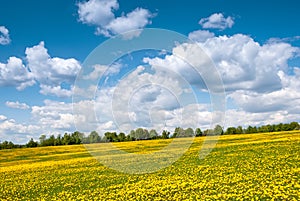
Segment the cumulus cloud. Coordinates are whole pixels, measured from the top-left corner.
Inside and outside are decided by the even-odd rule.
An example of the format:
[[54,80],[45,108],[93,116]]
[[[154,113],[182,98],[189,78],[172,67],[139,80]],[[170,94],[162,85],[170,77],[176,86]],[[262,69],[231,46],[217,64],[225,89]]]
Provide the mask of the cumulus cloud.
[[196,30],[198,31],[194,31],[190,33],[189,33],[188,37],[189,39],[194,41],[197,42],[205,42],[207,39],[212,38],[216,35],[215,34],[206,30]]
[[71,96],[72,92],[72,87],[78,72],[81,68],[80,63],[76,59],[72,58],[66,59],[55,57],[51,57],[48,53],[48,51],[45,47],[44,42],[41,42],[37,45],[32,47],[26,48],[26,62],[23,63],[22,59],[14,57],[10,57],[7,61],[7,63],[0,63],[0,86],[11,86],[16,87],[17,90],[22,90],[37,83],[39,84],[41,89],[39,93],[46,95],[54,95],[60,97],[66,97]]
[[6,103],[5,103],[7,107],[18,109],[25,110],[31,108],[25,103],[21,103],[18,101],[14,102],[10,101],[6,101]]
[[200,19],[199,23],[203,28],[208,29],[216,29],[223,30],[227,28],[231,28],[233,26],[234,22],[233,18],[230,16],[229,15],[226,19],[222,13],[215,13],[210,16],[209,17]]
[[[78,3],[78,9],[79,21],[85,24],[92,25],[96,26],[96,34],[103,35],[109,37],[129,31],[144,28],[146,25],[151,24],[151,20],[154,16],[149,10],[141,8],[137,8],[130,12],[119,17],[116,17],[114,13],[119,7],[118,1],[114,0],[91,0],[87,1]],[[137,32],[132,36],[128,36],[128,38],[133,37],[140,34]]]
[[[74,123],[85,126],[85,129],[81,129],[84,127],[80,127],[81,132],[90,132],[90,128],[97,128],[96,119],[90,114],[94,113],[94,108],[89,107],[93,104],[89,101],[85,101],[74,103],[67,103],[59,101],[45,100],[43,104],[38,106],[31,106],[31,116],[30,121],[21,123],[15,120],[16,119],[11,119],[3,115],[0,115],[0,139],[10,140],[16,143],[26,143],[31,138],[38,139],[41,134],[44,134],[49,136],[53,134],[54,135],[62,134],[62,135],[66,132],[73,132],[77,129]],[[79,114],[73,114],[73,107],[78,109]],[[24,107],[23,103],[19,103],[18,106]],[[8,103],[8,105],[18,105],[15,103]],[[91,122],[95,124],[93,127],[90,126]]]
[[7,117],[3,115],[0,115],[0,121],[3,121],[7,119]]
[[63,82],[73,82],[77,73],[78,73],[81,67],[78,61],[72,58],[70,59],[64,59],[56,57],[52,58],[50,56],[47,49],[46,49],[43,41],[37,45],[26,49],[25,54],[26,52],[26,58],[28,62],[28,66],[33,74],[36,80],[40,83],[50,85],[57,85]]
[[[116,85],[107,87],[100,88],[96,93],[94,105],[88,108],[94,108],[97,119],[96,124],[98,125],[97,129],[102,133],[115,130],[128,133],[133,129],[140,127],[151,129],[153,128],[160,132],[164,129],[173,130],[176,126],[189,127],[195,127],[201,122],[207,126],[207,120],[210,124],[210,116],[209,107],[196,104],[192,105],[196,100],[185,79],[177,73],[170,70],[165,66],[151,66],[151,70],[141,65],[121,79]],[[94,112],[86,113],[89,117]],[[83,111],[78,109],[78,112]],[[203,120],[201,117],[205,117]]]
[[257,126],[271,124],[285,123],[289,123],[293,121],[299,121],[297,114],[286,112],[288,111],[282,110],[256,113],[250,112],[245,111],[237,109],[231,109],[226,111],[226,116],[225,127],[236,126],[234,127],[241,126],[246,127],[250,125],[251,126]]
[[34,76],[23,63],[24,62],[20,59],[15,57],[10,57],[7,61],[7,63],[0,63],[0,86],[11,86],[15,87],[19,90],[22,90],[27,87],[35,84],[34,77]]
[[[299,68],[294,68],[294,75],[289,75],[280,70],[277,75],[279,76],[282,86],[281,90],[275,90],[270,92],[264,93],[259,93],[254,91],[242,90],[233,92],[228,96],[234,99],[239,108],[242,108],[245,112],[252,113],[280,112],[280,114],[290,114],[288,115],[298,114],[300,111],[299,103],[300,105],[300,94],[299,96],[300,90],[300,72]],[[296,117],[293,121],[297,121]]]
[[285,72],[289,70],[288,61],[296,55],[299,49],[283,42],[270,44],[268,43],[261,45],[252,38],[246,35],[241,34],[237,34],[232,36],[221,36],[209,38],[204,42],[200,42],[198,43],[213,61],[223,80],[227,92],[244,89],[245,90],[252,90],[258,92],[265,92],[277,90],[282,88],[280,78],[277,73],[281,70]]
[[60,97],[67,96],[71,96],[71,89],[66,89],[61,87],[62,84],[68,84],[72,85],[75,80],[76,76],[79,71],[81,67],[80,63],[76,60],[72,58],[68,59],[64,59],[56,57],[50,57],[46,48],[45,47],[44,42],[41,42],[37,45],[26,49],[26,58],[28,63],[28,67],[33,75],[35,80],[40,84],[41,90],[40,92],[45,95],[55,95]]
[[74,128],[74,119],[72,113],[72,104],[70,104],[62,102],[55,101],[45,100],[43,106],[33,106],[32,109],[31,113],[33,118],[37,121],[40,126],[46,128],[48,127],[50,131],[57,130],[64,130],[66,131],[70,129],[76,130]]
[[11,41],[10,37],[9,36],[9,30],[4,26],[0,26],[0,44],[2,45],[6,45],[10,43]]
[[60,86],[61,85],[56,86],[46,85],[41,84],[40,86],[41,90],[40,88],[40,93],[44,95],[53,95],[59,97],[70,97],[72,94],[72,89],[65,89]]
[[[289,116],[287,120],[294,121],[300,120],[294,114],[299,112],[300,97],[298,96],[300,87],[300,71],[298,67],[292,68],[289,64],[289,60],[299,56],[299,48],[295,47],[288,43],[280,41],[274,41],[261,44],[257,42],[249,36],[241,34],[237,34],[232,36],[214,36],[208,32],[204,32],[207,37],[203,37],[203,32],[200,30],[199,34],[192,32],[190,36],[204,51],[212,60],[216,68],[219,72],[223,81],[224,87],[228,98],[232,99],[238,109],[230,111],[239,117],[245,115],[249,120],[248,122],[245,118],[241,118],[245,123],[238,121],[240,126],[248,123],[252,125],[267,123],[288,122],[281,118],[285,115]],[[191,50],[194,44],[181,44],[173,50],[172,54],[164,57],[146,58],[143,60],[153,66],[166,66],[184,77],[191,85],[204,86],[203,80],[198,73],[183,62],[176,56],[176,52],[181,51],[183,55],[193,55]],[[232,119],[236,119],[235,117],[227,116],[229,125],[236,125]],[[201,61],[199,57],[189,57],[193,60]],[[265,114],[264,119],[259,118],[261,114]]]
[[2,116],[3,119],[0,122],[0,138],[3,139],[10,141],[12,141],[15,143],[24,143],[28,142],[28,140],[41,131],[39,126],[35,125],[22,124],[17,122],[13,119],[9,119],[4,116],[0,114],[0,120]]

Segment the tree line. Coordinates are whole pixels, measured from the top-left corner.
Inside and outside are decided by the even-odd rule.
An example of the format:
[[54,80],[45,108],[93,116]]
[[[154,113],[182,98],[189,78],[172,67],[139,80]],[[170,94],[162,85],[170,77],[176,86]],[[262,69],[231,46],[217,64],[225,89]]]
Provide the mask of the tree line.
[[241,134],[261,133],[266,132],[276,132],[283,131],[300,130],[300,126],[298,122],[284,123],[269,125],[265,125],[257,127],[255,126],[249,126],[246,128],[242,128],[241,126],[235,127],[228,127],[225,131],[220,125],[216,125],[214,129],[207,129],[203,131],[199,128],[194,129],[190,128],[184,129],[180,127],[175,128],[172,134],[168,130],[163,130],[160,135],[155,129],[149,130],[142,128],[138,128],[135,130],[131,130],[129,134],[113,132],[107,132],[101,137],[97,131],[93,131],[88,135],[86,136],[82,133],[78,131],[71,133],[66,133],[63,135],[57,135],[56,137],[52,135],[48,137],[44,134],[39,137],[39,141],[34,141],[33,137],[24,145],[18,145],[8,141],[0,142],[0,149],[7,149],[28,147],[49,146],[71,145],[78,144],[100,143],[111,142],[116,142],[133,141],[142,140],[165,139],[183,137],[190,137],[195,136],[197,137],[211,135],[218,135]]

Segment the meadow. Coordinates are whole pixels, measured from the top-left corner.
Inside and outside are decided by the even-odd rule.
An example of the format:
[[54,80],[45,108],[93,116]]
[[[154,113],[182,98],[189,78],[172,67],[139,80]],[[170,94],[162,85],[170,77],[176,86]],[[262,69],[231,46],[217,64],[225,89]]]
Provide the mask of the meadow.
[[[184,155],[171,165],[156,172],[144,174],[130,174],[122,173],[104,166],[91,156],[83,145],[29,148],[6,150],[0,150],[0,200],[129,200],[296,200],[300,200],[300,131],[295,131],[287,132],[232,135],[219,136],[217,145],[203,160],[199,160],[199,153],[204,137],[197,137]],[[118,148],[131,153],[145,153],[157,151],[168,145],[173,139],[162,140],[140,141],[113,143]]]

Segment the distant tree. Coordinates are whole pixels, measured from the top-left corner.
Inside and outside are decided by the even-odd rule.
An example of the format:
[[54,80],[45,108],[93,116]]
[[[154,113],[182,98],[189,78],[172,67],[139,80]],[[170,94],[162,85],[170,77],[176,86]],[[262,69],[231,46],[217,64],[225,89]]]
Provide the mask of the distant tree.
[[97,143],[101,141],[101,137],[99,136],[98,132],[94,131],[92,131],[87,138],[87,140],[88,138],[87,143]]
[[81,144],[84,137],[84,134],[78,131],[75,131],[73,134],[72,132],[71,139],[72,144]]
[[140,139],[148,139],[150,138],[148,130],[146,129],[141,128],[137,128],[135,131],[135,138],[139,140]]
[[122,142],[125,141],[126,141],[126,137],[125,133],[121,132],[122,133],[119,133],[117,137],[118,137],[118,141]]
[[44,144],[44,143],[46,139],[46,135],[44,134],[42,134],[39,138],[41,147],[42,146],[47,146],[45,145]]
[[236,130],[236,134],[240,134],[244,133],[242,126],[238,126]]
[[168,139],[170,134],[170,132],[166,130],[163,130],[162,135],[162,139]]
[[29,139],[31,140],[26,144],[26,147],[37,147],[38,145],[39,144],[32,139],[34,138]]
[[55,145],[57,146],[62,145],[62,141],[60,133],[56,138],[55,141]]
[[151,129],[149,133],[149,137],[152,139],[156,139],[158,136],[158,134],[156,130],[155,129]]
[[225,134],[237,134],[237,129],[234,127],[228,127],[226,130]]
[[135,138],[134,138],[129,135],[127,135],[125,141],[135,141]]
[[129,136],[131,140],[129,141],[135,141],[136,139],[136,134],[135,130],[131,130]]
[[252,133],[253,129],[253,127],[249,125],[245,130],[245,133],[248,134]]
[[196,128],[195,133],[196,137],[202,136],[203,134],[200,128]]
[[117,135],[116,132],[107,132],[104,134],[108,142],[118,142],[119,140]]
[[172,137],[172,138],[176,138],[180,132],[181,127],[180,129],[180,127],[176,127],[174,130]]
[[275,127],[275,131],[278,131],[276,132],[281,131],[282,131],[283,124],[281,122],[279,125],[278,123]]
[[46,139],[47,145],[45,146],[54,146],[55,144],[55,136],[53,135],[51,135],[47,141]]
[[191,128],[187,128],[185,131],[185,136],[187,137],[191,137],[195,135],[193,134],[195,134],[193,129]]
[[206,129],[205,131],[204,129],[203,135],[205,136],[210,135],[214,135],[214,130],[212,129]]
[[300,130],[300,126],[298,122],[291,122],[290,125],[290,130]]
[[220,125],[216,125],[213,131],[214,134],[217,135],[223,135],[224,132],[222,127]]
[[71,136],[67,133],[65,133],[62,139],[62,144],[65,145],[70,145],[71,143]]
[[267,132],[271,132],[269,131],[270,129],[270,125],[264,125],[259,127],[258,126],[257,131],[260,133]]
[[257,133],[258,131],[257,127],[255,126],[254,126],[251,133]]
[[8,142],[9,141],[5,141],[1,143],[0,144],[0,149],[11,149],[17,147],[19,146],[17,145],[13,145],[15,144],[10,141]]
[[172,136],[172,138],[176,138],[185,137],[186,136],[186,132],[183,128],[179,127],[176,127]]

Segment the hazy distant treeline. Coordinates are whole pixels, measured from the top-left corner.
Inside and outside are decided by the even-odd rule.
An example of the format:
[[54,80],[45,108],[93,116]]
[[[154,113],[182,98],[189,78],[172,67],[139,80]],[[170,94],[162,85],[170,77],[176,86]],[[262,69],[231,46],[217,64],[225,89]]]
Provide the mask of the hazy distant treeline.
[[295,130],[299,130],[300,126],[298,122],[284,123],[269,125],[265,125],[257,127],[249,126],[246,129],[240,126],[236,127],[229,127],[224,131],[222,127],[218,125],[213,129],[207,129],[203,131],[199,128],[194,129],[190,128],[184,129],[180,127],[175,128],[172,134],[168,131],[164,130],[160,133],[153,129],[149,131],[143,128],[138,128],[135,130],[131,130],[129,134],[112,132],[107,132],[101,137],[97,131],[93,131],[87,136],[82,133],[78,131],[71,133],[66,133],[63,135],[58,135],[56,136],[52,135],[48,137],[45,135],[40,135],[39,141],[35,141],[31,139],[24,145],[18,145],[8,141],[0,142],[0,149],[7,149],[28,147],[49,146],[71,145],[75,144],[90,143],[120,142],[127,141],[146,140],[161,139],[165,139],[179,137],[190,137],[195,136],[197,137],[211,135],[243,134],[270,132],[288,131]]

